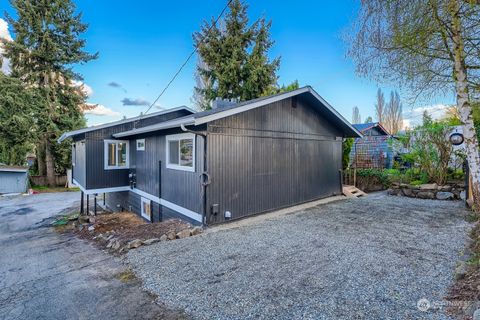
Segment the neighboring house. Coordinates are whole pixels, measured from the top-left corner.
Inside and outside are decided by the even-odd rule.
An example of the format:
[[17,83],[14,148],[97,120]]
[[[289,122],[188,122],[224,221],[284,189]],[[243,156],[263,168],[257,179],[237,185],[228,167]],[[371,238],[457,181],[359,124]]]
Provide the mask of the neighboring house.
[[23,193],[27,191],[28,183],[28,167],[10,166],[0,165],[0,194]]
[[394,154],[393,155],[392,142],[393,138],[383,126],[378,122],[370,122],[372,123],[354,124],[353,125],[356,129],[362,133],[363,137],[355,138],[355,140],[350,153],[350,166],[354,168],[391,168],[393,164]]
[[178,108],[66,133],[59,140],[71,137],[73,141],[72,162],[74,181],[85,194],[106,193],[106,203],[109,208],[131,210],[151,221],[159,221],[174,217],[182,218],[196,224],[215,224],[342,193],[341,177],[342,155],[342,139],[346,137],[360,137],[359,132],[309,86],[292,91],[196,113],[185,107]]

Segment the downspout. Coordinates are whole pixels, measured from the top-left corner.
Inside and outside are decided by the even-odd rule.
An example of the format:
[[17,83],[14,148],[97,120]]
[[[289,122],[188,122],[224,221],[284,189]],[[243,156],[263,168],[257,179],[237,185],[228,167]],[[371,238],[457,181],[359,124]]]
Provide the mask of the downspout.
[[202,179],[203,193],[203,205],[202,220],[202,224],[205,226],[207,223],[207,187],[210,183],[210,177],[207,171],[208,168],[207,163],[207,131],[206,133],[202,133],[188,129],[187,129],[183,123],[179,126],[181,127],[182,131],[191,133],[202,136],[204,139],[204,151],[203,158],[204,156],[203,163],[203,171],[201,175]]

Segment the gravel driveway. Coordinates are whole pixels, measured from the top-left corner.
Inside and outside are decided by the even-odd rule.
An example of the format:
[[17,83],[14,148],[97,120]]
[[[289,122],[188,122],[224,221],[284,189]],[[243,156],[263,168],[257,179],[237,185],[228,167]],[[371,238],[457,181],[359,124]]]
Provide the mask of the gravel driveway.
[[238,228],[207,233],[200,236],[144,247],[128,253],[128,260],[144,281],[145,287],[159,295],[159,299],[170,307],[184,309],[196,319],[237,319],[252,318],[300,319],[361,319],[365,318],[398,319],[416,318],[439,319],[447,318],[440,308],[432,308],[426,312],[419,311],[416,305],[419,299],[426,297],[430,302],[440,304],[452,280],[456,262],[466,243],[469,224],[464,221],[465,210],[461,202],[423,200],[388,196],[384,193],[376,193],[365,198],[345,200],[323,205]]

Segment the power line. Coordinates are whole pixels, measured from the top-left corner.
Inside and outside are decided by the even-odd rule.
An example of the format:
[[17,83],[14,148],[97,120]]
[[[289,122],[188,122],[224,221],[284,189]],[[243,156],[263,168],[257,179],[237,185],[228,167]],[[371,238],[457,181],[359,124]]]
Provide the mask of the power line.
[[148,108],[144,114],[147,114],[153,106],[157,103],[160,98],[170,86],[180,73],[190,60],[192,57],[198,50],[199,45],[205,40],[206,36],[210,33],[212,29],[218,22],[230,4],[233,0],[229,0],[220,13],[212,25],[210,26],[205,35],[195,47],[193,51],[190,54],[185,61],[167,84],[154,101]]

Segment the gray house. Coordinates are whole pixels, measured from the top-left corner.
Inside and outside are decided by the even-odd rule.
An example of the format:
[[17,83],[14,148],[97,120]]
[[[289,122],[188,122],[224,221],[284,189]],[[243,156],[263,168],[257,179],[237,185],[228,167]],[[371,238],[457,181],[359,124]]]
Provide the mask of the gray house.
[[359,132],[309,86],[292,91],[241,103],[215,107],[211,110],[197,113],[185,107],[178,108],[66,133],[59,140],[73,138],[72,163],[73,179],[85,195],[106,193],[106,205],[111,209],[130,210],[153,222],[160,221],[173,217],[182,218],[196,224],[215,224],[342,193],[341,177],[342,159],[342,139],[346,137],[360,137]]

